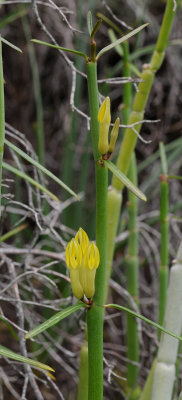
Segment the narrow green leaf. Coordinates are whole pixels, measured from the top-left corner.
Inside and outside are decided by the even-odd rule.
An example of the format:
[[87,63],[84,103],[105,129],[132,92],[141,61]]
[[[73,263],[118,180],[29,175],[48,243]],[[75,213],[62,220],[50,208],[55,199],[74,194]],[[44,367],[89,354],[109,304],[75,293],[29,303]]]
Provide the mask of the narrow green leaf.
[[5,140],[5,144],[13,150],[23,158],[39,169],[48,176],[56,182],[78,200],[80,200],[76,193],[65,184],[57,177],[38,162],[28,155],[23,151],[13,144],[6,139]]
[[31,39],[31,43],[32,42],[39,44],[42,44],[47,46],[50,47],[61,50],[67,52],[75,54],[81,56],[86,59],[87,59],[87,55],[85,53],[81,52],[71,49],[66,48],[59,46],[54,45],[47,42],[46,42],[39,40],[35,39]]
[[35,367],[39,368],[43,370],[52,371],[54,372],[54,369],[45,364],[39,362],[28,358],[16,353],[1,345],[0,346],[0,355],[4,357],[5,357],[21,362],[26,363]]
[[91,36],[93,29],[92,18],[92,14],[90,10],[89,10],[87,14],[87,23],[89,35]]
[[118,45],[127,40],[131,37],[136,34],[143,29],[149,24],[147,23],[146,23],[137,28],[120,38],[116,40],[116,41],[105,47],[99,52],[97,56],[97,60],[105,53],[113,48]]
[[102,19],[99,19],[96,23],[92,31],[91,35],[91,39],[94,39],[94,37],[100,26],[102,22]]
[[108,307],[117,309],[123,311],[124,311],[137,318],[138,318],[151,325],[163,332],[181,341],[182,341],[182,337],[179,336],[161,326],[160,325],[145,317],[140,314],[137,313],[130,309],[123,306],[122,306],[115,304],[108,304],[103,306],[105,307],[103,308],[108,308]]
[[70,306],[61,311],[57,313],[52,317],[46,321],[29,332],[25,335],[25,339],[31,338],[41,333],[45,330],[46,330],[52,326],[56,325],[58,323],[65,318],[70,315],[74,312],[82,308],[82,307],[86,307],[86,306],[83,302],[79,301],[74,305]]
[[1,38],[2,42],[3,42],[8,45],[8,46],[21,53],[22,53],[22,50],[13,44],[2,37]]
[[26,180],[34,186],[36,187],[47,194],[50,197],[54,200],[60,202],[60,201],[57,196],[56,196],[42,185],[38,182],[37,182],[32,178],[30,177],[26,174],[12,166],[4,162],[2,162],[2,164],[3,168],[7,170],[20,177],[21,178]]
[[115,165],[110,161],[103,160],[105,165],[118,179],[131,191],[140,199],[144,201],[147,201],[147,199],[145,195],[128,179],[130,178],[128,178],[118,169],[116,165]]
[[[114,31],[112,31],[114,30],[110,28],[108,31],[109,36],[111,43],[114,43],[117,39]],[[115,48],[116,51],[120,57],[123,57],[123,50],[121,45],[116,45]]]

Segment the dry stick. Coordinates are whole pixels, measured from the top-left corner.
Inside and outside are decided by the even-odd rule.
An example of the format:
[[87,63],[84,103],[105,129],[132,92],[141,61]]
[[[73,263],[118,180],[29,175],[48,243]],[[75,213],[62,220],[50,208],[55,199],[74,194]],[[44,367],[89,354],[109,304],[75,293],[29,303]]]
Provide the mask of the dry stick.
[[[138,87],[138,91],[135,96],[133,104],[133,108],[128,123],[130,125],[136,122],[143,120],[144,111],[156,72],[160,67],[164,58],[164,54],[167,44],[175,13],[173,10],[173,0],[168,0],[162,24],[156,46],[150,63],[143,66],[143,71],[141,75],[142,83],[141,81]],[[118,224],[122,199],[122,194],[123,184],[113,175],[112,185],[108,193],[108,241],[107,264],[107,277],[105,289],[105,299],[107,296],[109,279],[111,272],[112,263],[114,251],[114,245]],[[123,173],[127,174],[129,166],[131,161],[131,157],[137,141],[137,135],[131,128],[127,128],[125,132],[120,151],[117,162],[117,166]],[[139,132],[142,124],[136,125],[136,131]]]

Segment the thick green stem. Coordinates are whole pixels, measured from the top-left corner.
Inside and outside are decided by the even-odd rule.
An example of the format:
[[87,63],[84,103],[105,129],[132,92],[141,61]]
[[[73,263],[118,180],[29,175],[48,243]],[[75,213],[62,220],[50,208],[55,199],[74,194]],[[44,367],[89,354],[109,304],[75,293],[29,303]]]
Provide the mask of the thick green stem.
[[[127,262],[126,267],[127,289],[130,294],[136,303],[138,303],[138,239],[137,224],[136,220],[138,211],[138,198],[130,191],[128,191],[128,198],[129,234]],[[136,382],[138,371],[138,366],[129,361],[131,360],[137,363],[139,360],[139,344],[137,324],[135,318],[128,314],[127,317],[127,355],[129,362],[127,368],[127,377],[128,385],[131,389]],[[127,125],[131,108],[132,94],[132,86],[130,82],[125,84],[123,90],[123,102],[124,106],[122,112],[122,119],[124,124]],[[129,57],[129,46],[126,41],[123,45],[123,59],[124,57],[123,72],[124,76],[130,76]],[[137,187],[137,170],[135,153],[133,153],[130,164],[129,171],[129,178]]]
[[[138,237],[137,224],[136,220],[138,211],[138,199],[132,192],[128,192],[129,198],[128,204],[129,224],[129,232],[128,253],[126,261],[126,267],[127,289],[131,296],[132,296],[136,303],[138,303]],[[139,361],[139,346],[138,333],[136,319],[128,314],[127,317],[127,353],[128,359],[137,362]],[[138,366],[128,362],[128,384],[131,389],[136,382],[138,371]],[[133,154],[129,170],[129,177],[131,181],[137,185],[137,172],[135,154]]]
[[[168,0],[165,13],[158,40],[155,49],[154,53],[151,60],[151,63],[144,66],[143,71],[141,75],[142,83],[141,81],[138,87],[138,91],[135,96],[133,104],[133,108],[128,121],[130,125],[136,122],[140,124],[135,125],[135,129],[138,133],[140,131],[142,124],[138,122],[140,122],[143,118],[145,106],[149,96],[151,87],[153,82],[156,71],[160,68],[162,62],[164,57],[164,53],[167,43],[170,31],[175,14],[173,10],[174,3],[173,0]],[[125,131],[123,140],[117,162],[117,166],[123,173],[127,174],[131,159],[131,157],[137,141],[137,135],[130,126]],[[112,258],[114,251],[114,243],[115,239],[113,233],[117,231],[118,220],[115,218],[116,225],[112,227],[112,235],[110,238],[110,232],[108,232],[108,241],[109,245],[107,258],[108,262],[107,267],[111,271]],[[112,183],[112,187],[119,193],[123,188],[123,184],[113,175]],[[117,204],[118,209],[114,208],[114,212],[119,218],[121,201]],[[164,41],[161,40],[165,37]]]
[[[168,278],[168,215],[167,217],[168,211],[168,179],[166,175],[161,175],[161,185],[160,208],[160,221],[161,243],[160,261],[161,260],[159,271],[159,317],[158,324],[163,325],[164,314],[165,312],[167,292]],[[160,331],[159,336],[160,338]]]
[[97,67],[96,63],[91,61],[87,63],[87,69],[88,87],[92,137],[95,163],[96,187],[96,243],[99,249],[100,255],[100,264],[96,274],[96,285],[95,290],[94,303],[91,309],[87,313],[88,339],[88,356],[89,380],[88,400],[103,400],[103,311],[102,306],[104,303],[105,275],[106,261],[107,235],[107,196],[108,174],[107,170],[99,161],[100,155],[98,148],[99,124],[97,118],[99,105],[98,100],[97,73]]
[[[162,24],[156,46],[150,62],[151,63],[143,65],[143,71],[141,75],[142,83],[141,81],[138,87],[138,91],[135,96],[133,104],[133,108],[129,119],[128,124],[131,125],[136,122],[140,122],[143,118],[145,107],[153,82],[155,74],[160,67],[164,58],[164,54],[167,44],[173,20],[175,15],[175,11],[173,11],[174,5],[173,0],[168,0]],[[131,127],[126,129],[124,137],[120,151],[117,163],[118,169],[119,167],[123,173],[127,174],[130,163],[132,153],[135,147],[137,139],[137,135]],[[123,184],[115,177],[113,176],[112,184],[117,190],[121,190],[123,188]],[[139,132],[141,128],[142,124],[139,124],[135,126],[136,131]]]
[[4,82],[3,71],[2,52],[2,47],[1,36],[0,38],[0,216],[1,214],[1,195],[2,175],[2,166],[3,156],[4,146],[5,128],[5,118],[4,99]]
[[[178,341],[165,333],[161,335],[161,338],[157,358],[157,364],[155,369],[152,390],[151,400],[162,400],[160,399],[171,400],[172,398],[172,392],[174,383],[175,375],[175,364],[177,356],[178,346]],[[182,283],[182,243],[181,241],[179,248],[175,261],[172,266],[170,272],[169,284],[167,294],[167,301],[165,313],[164,323],[164,327],[179,336],[181,334],[182,326],[182,313],[177,310],[181,310],[182,298],[181,281]]]

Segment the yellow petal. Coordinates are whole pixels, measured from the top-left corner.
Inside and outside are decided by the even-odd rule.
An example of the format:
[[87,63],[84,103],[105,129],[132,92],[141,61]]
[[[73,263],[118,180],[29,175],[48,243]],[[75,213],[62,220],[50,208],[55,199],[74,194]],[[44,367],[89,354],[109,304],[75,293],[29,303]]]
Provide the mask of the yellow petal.
[[98,248],[95,244],[94,242],[91,242],[88,248],[84,258],[84,264],[85,268],[89,268],[90,270],[98,268],[100,261],[100,257]]
[[83,253],[84,254],[89,245],[89,240],[88,236],[85,231],[81,228],[80,227],[75,237],[76,240],[79,244]]
[[68,244],[66,248],[65,256],[66,260],[66,263],[69,269],[71,268],[75,269],[80,267],[82,262],[82,253],[81,248],[78,242],[73,238]]

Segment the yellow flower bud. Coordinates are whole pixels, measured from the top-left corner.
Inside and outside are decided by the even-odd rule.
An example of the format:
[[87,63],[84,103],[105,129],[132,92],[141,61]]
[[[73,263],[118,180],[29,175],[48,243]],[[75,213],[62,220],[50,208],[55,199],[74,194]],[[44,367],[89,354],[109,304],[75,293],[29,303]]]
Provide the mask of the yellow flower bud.
[[71,282],[71,285],[74,296],[79,299],[82,299],[84,295],[84,291],[82,286],[80,282],[80,269],[82,265],[82,251],[80,246],[78,242],[73,238],[68,244],[66,248],[65,259],[66,257],[66,263],[69,269]]
[[100,260],[99,250],[98,249],[94,242],[89,242],[89,239],[85,231],[81,227],[77,233],[75,237],[68,244],[66,248],[65,259],[66,257],[66,263],[69,269],[72,289],[73,293],[76,298],[81,299],[85,296],[90,299],[94,296],[95,290],[95,277],[96,269],[98,268]]
[[91,270],[95,268],[95,269],[98,268],[100,261],[100,257],[98,248],[95,244],[94,242],[91,242],[84,257],[84,261],[83,261],[86,268]]
[[89,299],[93,297],[95,292],[95,278],[96,270],[98,267],[100,262],[100,258],[99,251],[97,247],[94,242],[91,242],[84,256],[83,261],[82,267],[80,270],[80,279],[82,286],[84,290],[85,296]]
[[65,256],[66,260],[66,263],[69,269],[75,269],[80,267],[81,265],[82,259],[82,255],[81,248],[78,242],[74,239],[72,239],[68,244],[66,248],[66,252]]
[[110,98],[108,97],[106,97],[104,101],[101,105],[98,112],[99,130],[99,138],[98,149],[99,151],[102,155],[107,153],[109,145],[108,146],[108,141],[109,125],[111,120],[110,107]]
[[110,141],[109,145],[108,152],[111,153],[114,151],[116,141],[118,136],[119,128],[120,121],[119,117],[118,117],[115,122],[110,135]]

